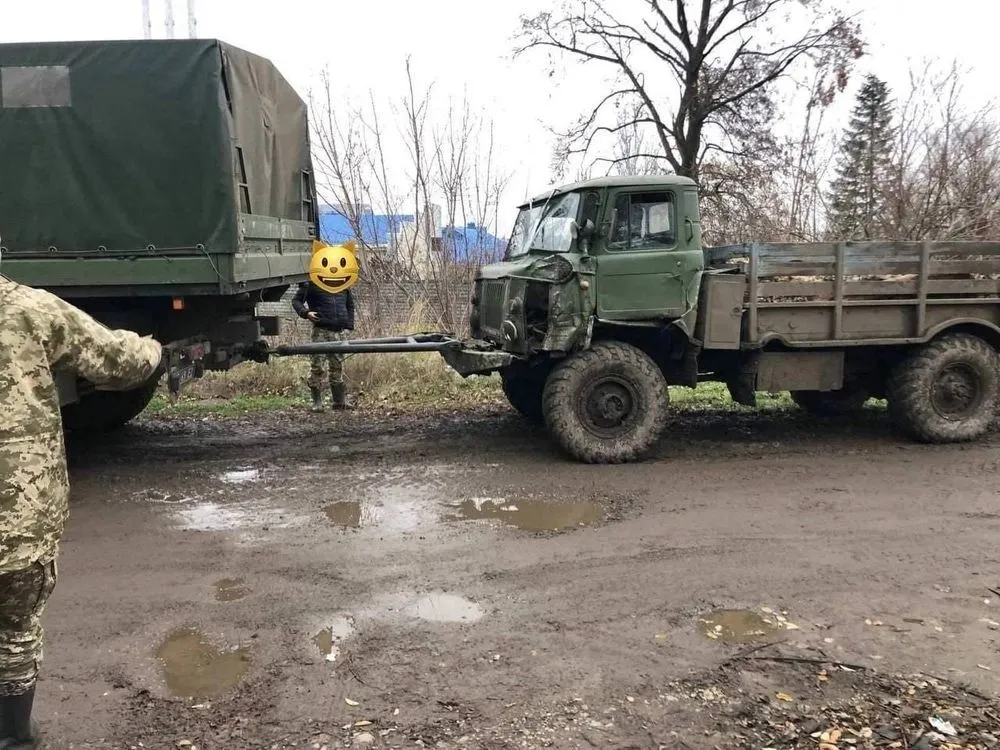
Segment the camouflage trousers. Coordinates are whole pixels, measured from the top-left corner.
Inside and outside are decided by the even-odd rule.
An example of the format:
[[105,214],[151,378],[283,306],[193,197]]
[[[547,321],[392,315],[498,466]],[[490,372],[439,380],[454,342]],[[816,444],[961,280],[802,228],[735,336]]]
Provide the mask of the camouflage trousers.
[[41,617],[56,583],[58,571],[55,559],[47,562],[39,562],[26,569],[0,572],[0,697],[19,695],[31,689],[36,682],[43,655],[42,650],[43,632]]
[[[331,354],[327,355],[311,355],[310,374],[307,382],[309,387],[320,391],[324,384],[324,363],[329,367],[328,381],[331,386],[340,384],[344,382],[343,367],[345,356],[341,354]],[[336,332],[314,326],[311,338],[312,342],[344,341],[348,339],[348,331]]]

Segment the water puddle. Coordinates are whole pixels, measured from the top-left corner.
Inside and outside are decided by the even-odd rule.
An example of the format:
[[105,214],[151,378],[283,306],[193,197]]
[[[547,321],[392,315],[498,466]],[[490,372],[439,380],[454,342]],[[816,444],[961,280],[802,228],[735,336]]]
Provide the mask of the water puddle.
[[261,473],[259,469],[247,469],[235,470],[226,472],[219,476],[220,481],[229,484],[242,484],[254,482],[260,479]]
[[327,662],[334,662],[340,654],[342,642],[351,636],[354,632],[353,620],[346,617],[337,617],[327,627],[320,631],[311,640]]
[[357,501],[343,501],[329,504],[324,508],[324,512],[331,523],[342,528],[359,528],[363,525],[367,526],[372,525],[375,517],[370,506]]
[[284,508],[276,507],[256,507],[250,504],[225,504],[213,502],[205,502],[177,511],[176,516],[182,529],[198,531],[230,531],[244,529],[277,529],[290,528],[303,523],[304,519],[294,515]]
[[433,492],[431,488],[408,484],[390,484],[373,488],[371,496],[358,501],[337,501],[324,506],[324,512],[329,521],[335,526],[346,529],[377,527],[384,532],[402,533],[414,531],[435,522],[431,503]]
[[245,579],[239,578],[235,579],[222,579],[215,582],[215,599],[220,602],[230,602],[237,601],[244,598],[250,593],[250,589],[245,584]]
[[132,493],[129,498],[135,501],[156,504],[182,504],[196,501],[200,499],[200,495],[195,495],[191,496],[149,488]]
[[223,651],[212,646],[197,629],[178,629],[170,633],[157,651],[157,658],[161,661],[168,689],[175,697],[205,699],[219,697],[237,685],[250,668],[249,649],[245,647]]
[[716,610],[699,618],[699,628],[704,636],[727,643],[742,644],[764,639],[784,629],[780,624],[752,610]]
[[456,506],[457,515],[449,520],[498,520],[523,530],[534,531],[556,531],[574,527],[584,526],[603,520],[606,512],[599,503],[591,501],[567,502],[546,501],[528,498],[513,500],[506,500],[502,498],[471,498]]
[[421,597],[403,608],[402,612],[407,616],[433,622],[455,623],[460,622],[475,622],[481,619],[484,613],[481,607],[476,603],[460,596],[443,593],[435,593]]

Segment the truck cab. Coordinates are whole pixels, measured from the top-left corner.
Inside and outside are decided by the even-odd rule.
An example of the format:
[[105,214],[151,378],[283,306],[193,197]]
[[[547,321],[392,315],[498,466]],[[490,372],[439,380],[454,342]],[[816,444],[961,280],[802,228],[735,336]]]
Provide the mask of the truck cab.
[[697,187],[691,179],[670,175],[642,177],[602,177],[557,188],[520,206],[503,261],[480,269],[472,302],[471,321],[472,335],[521,357],[544,352],[568,352],[587,345],[594,326],[638,325],[655,326],[671,320],[685,330],[693,319],[704,260],[702,251]]

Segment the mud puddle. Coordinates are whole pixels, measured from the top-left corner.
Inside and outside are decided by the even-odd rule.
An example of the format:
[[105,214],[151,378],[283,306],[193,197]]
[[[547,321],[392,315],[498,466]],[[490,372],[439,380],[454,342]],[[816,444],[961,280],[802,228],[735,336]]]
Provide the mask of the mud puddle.
[[250,593],[250,589],[245,583],[245,579],[241,578],[230,579],[221,579],[215,582],[215,600],[221,602],[231,602],[240,600],[244,598]]
[[505,499],[501,498],[477,498],[467,499],[455,507],[456,512],[449,520],[496,520],[523,530],[540,532],[545,531],[556,531],[585,526],[604,520],[606,514],[601,504],[594,501],[549,501],[532,498]]
[[261,504],[239,503],[232,504],[212,502],[204,502],[176,511],[176,518],[181,529],[197,531],[232,531],[252,529],[262,530],[291,528],[305,523],[305,519],[284,508],[267,506]]
[[342,642],[355,633],[353,621],[350,617],[338,617],[333,619],[329,625],[320,631],[312,638],[312,642],[319,651],[326,661],[332,662],[336,660],[340,654]]
[[438,523],[433,507],[434,489],[415,484],[399,483],[379,486],[372,489],[369,495],[359,500],[334,501],[324,507],[324,513],[331,524],[341,529],[356,529],[378,527],[382,532],[402,533],[409,532]]
[[699,618],[699,629],[705,637],[726,643],[743,644],[765,639],[784,629],[781,625],[753,610],[715,610]]
[[240,485],[255,482],[261,479],[262,474],[259,469],[251,468],[244,468],[225,472],[219,476],[219,480],[227,484],[233,484]]
[[250,663],[249,649],[245,647],[228,650],[220,650],[210,644],[199,630],[192,628],[184,628],[170,632],[155,654],[161,663],[168,690],[176,697],[200,699],[215,698],[226,693],[237,685],[247,673]]
[[380,619],[396,616],[440,623],[472,623],[483,619],[485,612],[479,604],[467,598],[454,594],[439,591],[423,594],[401,593],[382,596],[376,604],[364,611],[365,616]]

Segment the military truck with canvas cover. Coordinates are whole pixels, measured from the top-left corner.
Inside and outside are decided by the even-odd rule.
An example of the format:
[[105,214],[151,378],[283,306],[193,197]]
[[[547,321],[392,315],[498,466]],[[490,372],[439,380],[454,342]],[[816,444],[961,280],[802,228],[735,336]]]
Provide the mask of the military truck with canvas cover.
[[[305,279],[317,226],[306,104],[268,60],[216,40],[147,40],[129,41],[1,44],[0,52],[0,273],[15,281],[48,290],[82,308],[109,326],[128,328],[168,344],[168,382],[173,390],[207,369],[227,369],[245,358],[245,351],[263,336],[277,334],[278,319],[257,317],[256,303],[279,300],[290,285]],[[101,429],[123,424],[141,411],[155,393],[156,381],[126,394],[93,391],[88,384],[61,379],[65,425],[71,429]]]
[[646,454],[667,428],[669,384],[694,387],[701,381],[724,381],[734,401],[754,406],[757,392],[790,391],[795,403],[814,414],[842,414],[861,407],[870,398],[887,399],[890,416],[905,433],[924,442],[967,441],[981,436],[993,422],[1000,390],[1000,242],[900,242],[765,244],[702,248],[698,187],[689,179],[673,176],[600,178],[554,189],[521,207],[504,260],[480,270],[471,304],[472,342],[443,342],[440,353],[463,375],[500,372],[508,399],[526,417],[546,426],[564,450],[580,461],[600,463],[632,461]]

